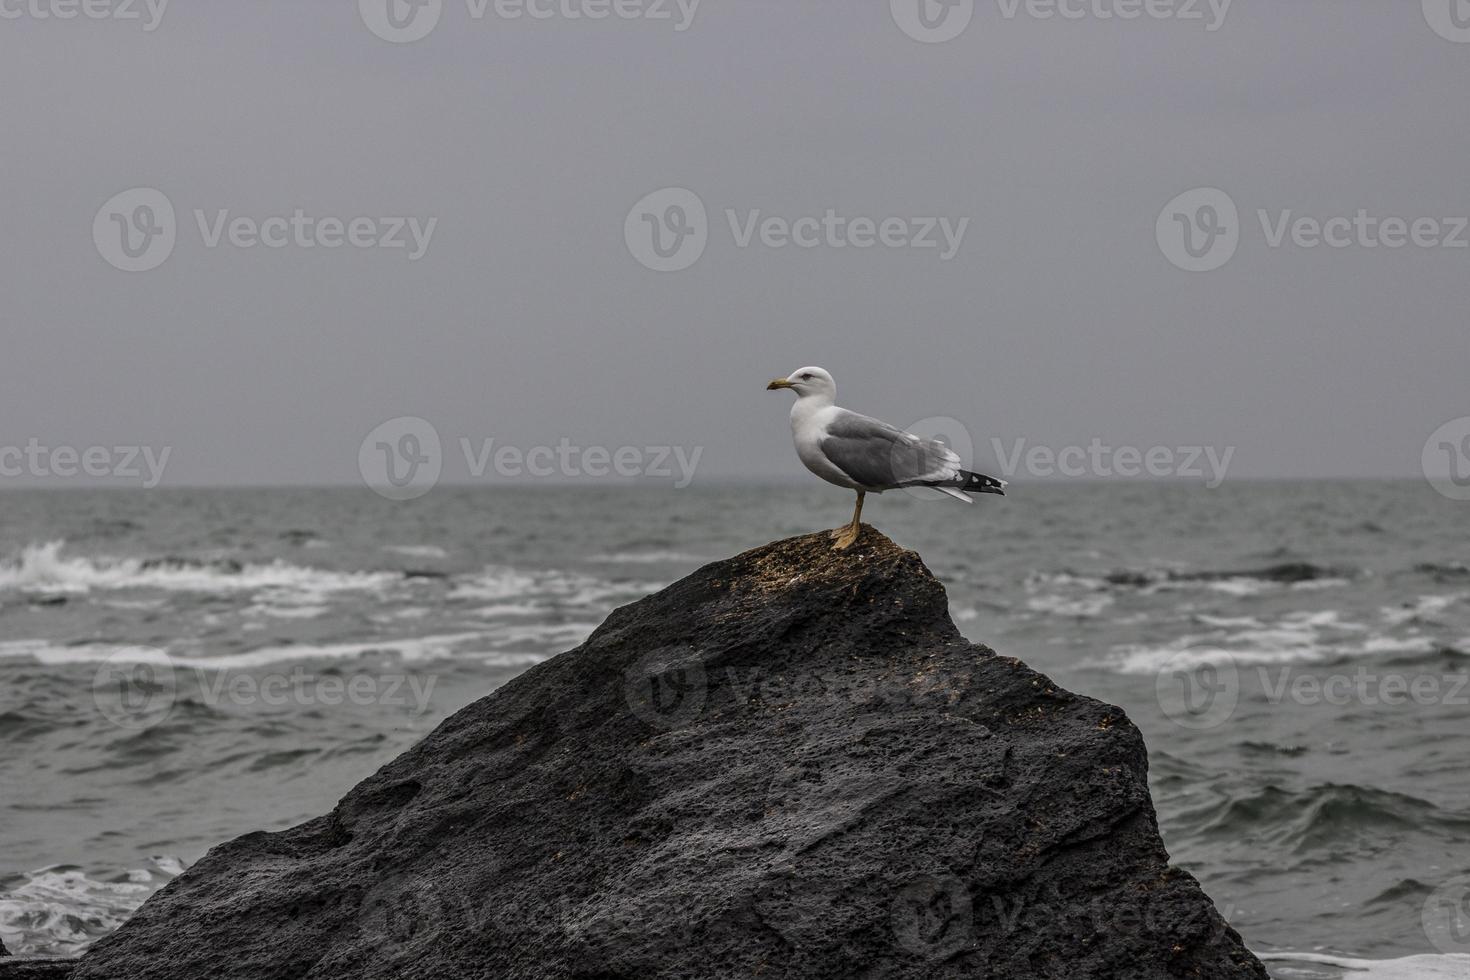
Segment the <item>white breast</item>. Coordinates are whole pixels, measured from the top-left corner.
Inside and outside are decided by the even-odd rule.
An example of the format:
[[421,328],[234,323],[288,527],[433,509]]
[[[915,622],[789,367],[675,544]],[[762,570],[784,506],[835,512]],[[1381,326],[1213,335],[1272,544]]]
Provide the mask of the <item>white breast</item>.
[[795,446],[798,457],[809,470],[826,481],[845,488],[855,490],[861,488],[828,460],[821,450],[821,443],[826,433],[826,423],[838,409],[832,406],[815,406],[808,404],[806,399],[798,399],[791,411],[791,422]]

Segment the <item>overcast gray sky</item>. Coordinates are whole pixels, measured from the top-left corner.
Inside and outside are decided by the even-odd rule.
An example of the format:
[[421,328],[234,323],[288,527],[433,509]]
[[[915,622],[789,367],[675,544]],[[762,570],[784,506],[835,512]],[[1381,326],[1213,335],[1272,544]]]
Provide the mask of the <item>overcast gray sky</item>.
[[[1470,47],[1415,0],[1235,0],[1221,20],[1204,0],[1161,0],[1132,20],[1141,0],[1074,0],[1077,19],[978,0],[966,30],[942,44],[913,39],[887,0],[702,0],[691,20],[670,0],[667,18],[568,18],[608,0],[558,0],[550,18],[475,16],[476,0],[444,0],[436,27],[413,44],[378,38],[356,2],[172,0],[160,20],[137,0],[138,20],[39,17],[54,0],[0,0],[4,358],[0,358],[0,445],[170,446],[169,483],[356,482],[363,436],[397,415],[430,420],[453,458],[460,437],[512,445],[703,446],[700,477],[797,475],[786,419],[791,395],[763,391],[767,379],[815,363],[836,374],[842,404],[904,424],[939,414],[960,419],[973,435],[979,469],[993,466],[992,439],[1031,445],[1236,446],[1231,476],[1418,475],[1426,437],[1445,422],[1470,413],[1469,247],[1370,247],[1353,231],[1345,248],[1269,242],[1282,216],[1435,219],[1444,238],[1470,210]],[[426,249],[336,248],[210,246],[197,218],[290,216],[298,207],[310,218],[438,219]],[[1235,254],[1212,272],[1181,271],[1164,253],[1156,223],[1171,198],[1197,187],[1220,188],[1238,208]],[[114,269],[93,234],[106,201],[134,187],[159,190],[177,211],[174,250],[150,272]],[[631,208],[668,186],[692,190],[707,210],[705,250],[688,269],[647,269],[624,239]],[[858,246],[863,222],[809,248],[739,241],[749,217],[822,218],[830,208],[841,220],[902,218],[905,242],[931,217],[968,222],[953,256],[936,226],[939,248]],[[646,15],[654,0],[617,0]]]

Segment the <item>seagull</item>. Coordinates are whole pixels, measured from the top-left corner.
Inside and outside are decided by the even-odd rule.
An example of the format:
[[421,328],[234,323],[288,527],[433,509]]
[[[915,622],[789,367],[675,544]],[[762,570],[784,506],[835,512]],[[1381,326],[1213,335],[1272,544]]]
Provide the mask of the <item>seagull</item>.
[[794,389],[798,396],[790,415],[797,456],[809,470],[826,481],[857,492],[856,506],[851,523],[832,532],[835,550],[848,550],[859,538],[865,493],[907,487],[929,487],[970,504],[967,491],[1003,495],[1006,482],[962,469],[960,458],[940,441],[923,439],[879,420],[845,410],[835,405],[836,385],[829,371],[810,365],[769,383],[766,390]]

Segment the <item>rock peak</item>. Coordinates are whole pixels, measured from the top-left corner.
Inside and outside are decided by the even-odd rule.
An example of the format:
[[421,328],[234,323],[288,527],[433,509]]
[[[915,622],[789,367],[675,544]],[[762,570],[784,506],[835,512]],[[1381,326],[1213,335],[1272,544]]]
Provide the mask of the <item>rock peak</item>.
[[1187,873],[1169,867],[1148,794],[1143,739],[1119,709],[1066,692],[1019,662],[963,640],[948,617],[944,590],[918,557],[866,526],[855,547],[836,553],[825,533],[782,540],[706,566],[666,589],[615,611],[582,646],[533,668],[448,719],[420,743],[354,788],[329,814],[277,834],[254,833],[215,848],[85,956],[76,980],[414,977],[623,978],[762,976],[778,977],[1265,978],[1266,974]]

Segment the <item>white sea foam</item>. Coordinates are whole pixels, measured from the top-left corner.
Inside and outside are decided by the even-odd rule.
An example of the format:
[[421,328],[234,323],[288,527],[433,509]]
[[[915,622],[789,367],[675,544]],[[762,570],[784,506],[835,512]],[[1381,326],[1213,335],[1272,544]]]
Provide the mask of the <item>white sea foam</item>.
[[576,646],[585,640],[597,627],[598,623],[586,622],[571,622],[555,624],[515,624],[507,625],[485,635],[493,637],[492,645],[498,648],[505,645],[518,645],[530,642],[544,643],[551,646]]
[[123,880],[100,880],[72,867],[58,866],[27,872],[18,886],[0,894],[0,929],[13,953],[77,954],[93,941],[114,930],[154,892],[184,870],[181,861],[172,857],[152,858],[151,867],[131,870],[117,877]]
[[1327,577],[1329,578],[1311,579],[1291,583],[1291,588],[1296,591],[1314,591],[1349,586],[1353,583],[1349,579],[1336,577]]
[[617,552],[594,556],[586,560],[597,563],[618,564],[685,563],[697,563],[708,562],[710,558],[676,551],[656,551],[641,552]]
[[1108,583],[1101,578],[1079,575],[1069,572],[1034,572],[1028,576],[1025,583],[1028,589],[1033,591],[1043,585],[1049,585],[1100,590],[1108,587]]
[[456,579],[448,595],[451,601],[477,601],[495,603],[504,600],[548,600],[560,605],[591,607],[602,607],[615,600],[625,601],[663,587],[657,583],[612,582],[588,576],[552,570],[525,571],[506,567],[490,567],[473,576]]
[[192,649],[171,651],[155,647],[94,644],[59,646],[42,639],[0,642],[0,659],[30,659],[39,664],[58,666],[109,663],[215,670],[248,670],[289,662],[355,659],[372,654],[392,655],[405,662],[424,662],[459,658],[465,645],[498,647],[501,643],[520,642],[540,636],[583,636],[583,623],[523,630],[512,636],[486,631],[324,644],[292,644],[268,646],[233,654],[207,655]]
[[1077,597],[1070,597],[1059,595],[1044,595],[1030,598],[1027,603],[1029,609],[1063,617],[1090,618],[1098,616],[1115,602],[1114,597],[1104,593],[1096,593]]
[[447,551],[442,547],[431,545],[385,545],[382,550],[410,557],[434,559],[444,559],[448,557]]
[[169,659],[176,666],[224,670],[247,670],[287,662],[357,659],[372,654],[394,655],[402,661],[419,663],[440,660],[455,659],[459,646],[484,640],[487,634],[480,632],[461,633],[316,645],[312,644],[295,644],[265,647],[239,653],[220,656],[185,656],[171,655]]
[[133,599],[121,599],[115,598],[102,600],[98,604],[107,608],[129,611],[148,611],[161,608],[169,601],[165,598]]
[[1345,976],[1343,970],[1354,980],[1465,980],[1470,977],[1470,954],[1429,954],[1382,960],[1363,959],[1311,953],[1256,953],[1262,961],[1283,963],[1312,964],[1334,968],[1331,973],[1277,968],[1281,977],[1305,980],[1323,980]]
[[1400,625],[1419,618],[1432,619],[1468,597],[1465,592],[1446,595],[1421,595],[1411,602],[1395,607],[1384,607],[1381,611],[1383,619],[1391,625]]
[[283,605],[257,602],[244,610],[244,615],[264,616],[281,619],[310,619],[319,617],[328,612],[330,607],[323,605]]
[[506,617],[537,615],[544,614],[547,610],[543,604],[531,602],[518,603],[508,602],[488,605],[474,610],[476,617],[492,619]]
[[1264,624],[1258,619],[1254,617],[1232,617],[1216,616],[1200,613],[1195,613],[1192,618],[1202,625],[1219,628],[1263,628]]
[[52,646],[52,642],[44,639],[23,639],[19,640],[0,641],[0,660],[7,659],[33,659],[38,652],[46,650]]
[[397,572],[338,572],[277,561],[262,565],[244,565],[239,570],[203,565],[167,562],[148,565],[136,558],[62,556],[63,541],[27,545],[18,559],[0,563],[0,590],[73,594],[86,594],[94,590],[148,589],[202,593],[230,593],[274,589],[305,605],[307,599],[336,592],[377,590],[400,578]]
[[1107,590],[1107,584],[1101,579],[1075,575],[1069,572],[1054,573],[1033,573],[1026,578],[1025,587],[1030,596],[1026,605],[1031,611],[1072,618],[1095,618],[1115,603],[1115,598]]
[[1114,647],[1107,655],[1085,662],[1085,666],[1107,669],[1127,674],[1152,674],[1167,666],[1189,666],[1217,662],[1224,653],[1238,666],[1252,666],[1319,662],[1344,657],[1363,657],[1386,653],[1417,652],[1434,647],[1426,637],[1392,637],[1373,633],[1367,625],[1343,620],[1340,613],[1332,609],[1313,612],[1293,612],[1267,625],[1253,618],[1195,617],[1201,624],[1218,627],[1207,633],[1187,634],[1161,644],[1123,644]]
[[1415,636],[1398,638],[1382,636],[1374,636],[1365,641],[1361,648],[1361,652],[1368,654],[1395,653],[1433,653],[1439,646],[1431,637]]

